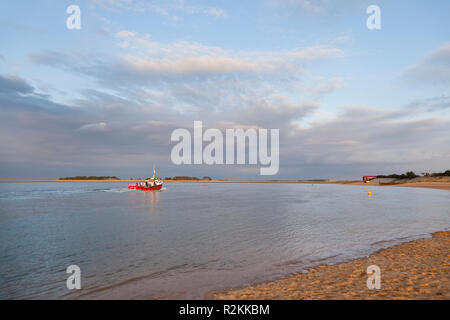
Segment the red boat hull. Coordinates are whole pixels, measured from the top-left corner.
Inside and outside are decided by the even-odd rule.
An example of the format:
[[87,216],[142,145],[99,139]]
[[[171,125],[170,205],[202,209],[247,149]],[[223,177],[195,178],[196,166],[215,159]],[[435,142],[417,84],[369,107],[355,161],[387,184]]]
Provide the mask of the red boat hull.
[[148,187],[132,186],[128,186],[128,189],[131,189],[145,191],[154,191],[161,190],[162,186],[163,185],[159,185],[157,186]]

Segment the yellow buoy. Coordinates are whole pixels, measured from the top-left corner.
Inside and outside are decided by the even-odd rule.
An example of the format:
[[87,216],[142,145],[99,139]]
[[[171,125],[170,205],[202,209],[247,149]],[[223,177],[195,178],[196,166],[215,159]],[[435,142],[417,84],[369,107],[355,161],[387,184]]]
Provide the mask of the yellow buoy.
[[368,195],[371,196],[373,194],[369,191],[368,190]]

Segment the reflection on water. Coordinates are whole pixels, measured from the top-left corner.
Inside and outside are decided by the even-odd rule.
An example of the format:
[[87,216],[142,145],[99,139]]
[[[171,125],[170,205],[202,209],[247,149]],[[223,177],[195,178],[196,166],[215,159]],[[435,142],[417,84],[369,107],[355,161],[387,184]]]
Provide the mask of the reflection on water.
[[[33,183],[29,184],[0,184],[0,298],[66,298],[202,298],[204,294],[212,290],[243,285],[280,277],[322,263],[333,263],[368,254],[380,248],[426,235],[434,231],[448,229],[450,220],[450,199],[448,191],[386,187],[371,187],[372,197],[359,186],[292,184],[168,184],[164,191],[148,192],[128,190],[125,183]],[[67,278],[66,267],[72,264],[80,266],[82,273],[82,290],[69,292],[64,284]]]
[[159,207],[160,197],[160,193],[163,191],[157,191],[153,192],[144,192],[144,197],[145,201],[147,204],[150,212],[153,212],[158,211]]

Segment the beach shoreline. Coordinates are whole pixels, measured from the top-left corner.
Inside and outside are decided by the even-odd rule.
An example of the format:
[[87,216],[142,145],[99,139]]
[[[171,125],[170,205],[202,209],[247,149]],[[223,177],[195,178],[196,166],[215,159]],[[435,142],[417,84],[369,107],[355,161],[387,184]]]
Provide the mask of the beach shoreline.
[[[424,181],[409,181],[405,182],[388,184],[370,183],[363,183],[362,181],[348,180],[275,180],[271,181],[265,180],[163,180],[164,183],[200,183],[204,184],[209,183],[267,183],[300,184],[334,184],[358,186],[364,186],[368,187],[377,186],[411,187],[416,188],[428,188],[444,190],[450,190],[450,179],[435,178],[437,179],[428,179]],[[103,183],[134,183],[144,181],[142,180],[135,180],[126,179],[122,180],[0,180],[0,183],[74,183],[84,182]]]
[[[260,283],[235,289],[231,288],[225,291],[214,291],[207,294],[204,299],[235,300],[277,300],[356,299],[382,299],[442,299],[446,300],[450,299],[450,281],[448,275],[450,268],[450,255],[448,251],[450,247],[450,231],[441,231],[433,233],[431,238],[423,238],[392,246],[379,250],[370,256],[332,265],[324,264],[313,268],[304,273],[297,273],[279,280]],[[366,270],[369,265],[378,265],[381,271],[381,288],[372,290],[367,289],[367,281],[368,277]]]

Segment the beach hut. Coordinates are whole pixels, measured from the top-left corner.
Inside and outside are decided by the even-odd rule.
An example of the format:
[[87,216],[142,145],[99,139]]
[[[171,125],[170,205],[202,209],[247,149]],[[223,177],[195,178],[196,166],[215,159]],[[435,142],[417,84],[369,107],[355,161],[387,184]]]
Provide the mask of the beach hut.
[[372,180],[378,178],[375,176],[363,176],[362,181],[365,183],[367,183]]

